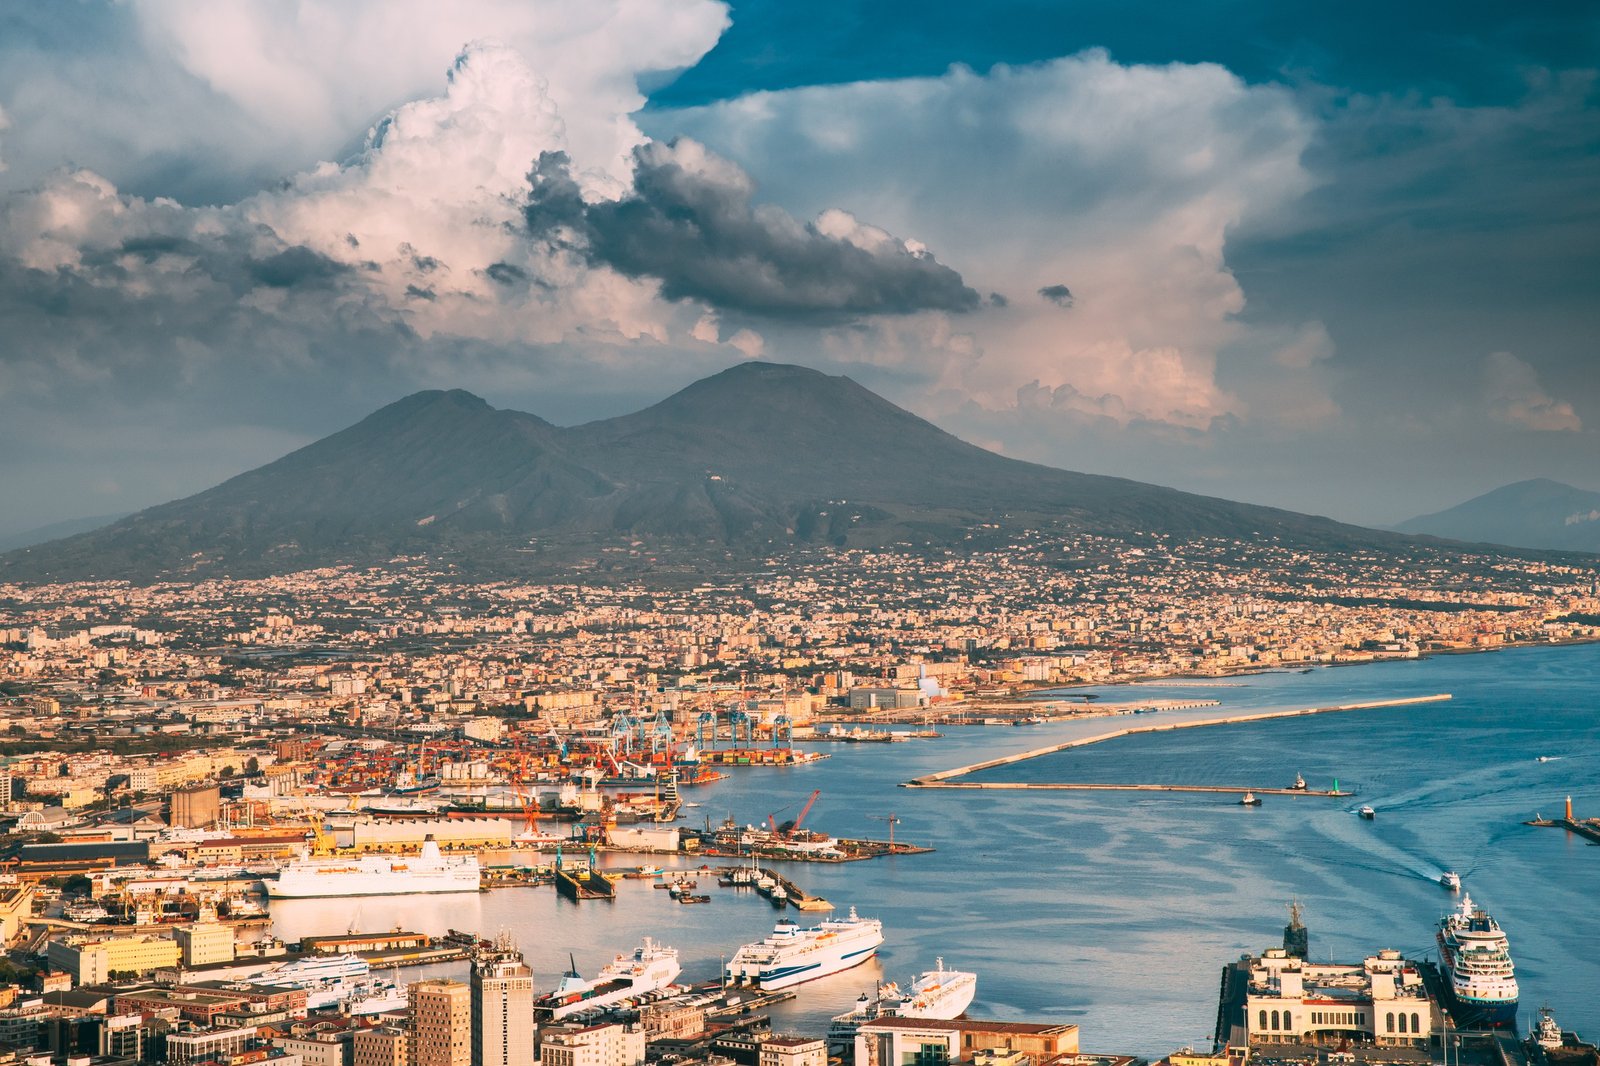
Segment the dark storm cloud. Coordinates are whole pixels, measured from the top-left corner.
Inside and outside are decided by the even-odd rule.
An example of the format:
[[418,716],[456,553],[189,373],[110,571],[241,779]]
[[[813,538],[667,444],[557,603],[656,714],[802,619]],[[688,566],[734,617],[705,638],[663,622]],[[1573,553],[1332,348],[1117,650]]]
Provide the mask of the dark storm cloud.
[[304,246],[294,246],[263,259],[253,259],[248,262],[249,273],[259,282],[272,288],[285,288],[325,284],[349,270],[348,266]]
[[1059,306],[1069,308],[1074,305],[1074,297],[1069,287],[1063,284],[1053,284],[1039,289],[1037,294],[1045,299]]
[[607,265],[630,277],[659,279],[666,298],[704,301],[718,309],[780,318],[869,314],[902,314],[927,310],[965,312],[979,308],[981,300],[956,271],[880,231],[863,227],[841,212],[820,223],[801,223],[782,209],[753,204],[753,185],[741,170],[688,142],[645,145],[636,151],[632,193],[618,201],[584,204],[562,153],[544,153],[532,175],[533,191],[526,215],[530,230],[538,238],[571,244],[593,263]]

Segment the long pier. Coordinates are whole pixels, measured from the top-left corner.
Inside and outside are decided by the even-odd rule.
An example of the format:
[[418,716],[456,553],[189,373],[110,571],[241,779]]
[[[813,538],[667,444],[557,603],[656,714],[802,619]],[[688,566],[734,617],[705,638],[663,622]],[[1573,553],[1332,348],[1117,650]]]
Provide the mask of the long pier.
[[905,787],[924,788],[991,790],[1178,792],[1301,796],[1329,798],[1346,797],[1354,794],[1347,790],[1323,790],[1284,788],[1169,784],[1050,783],[1004,782],[922,781],[907,783]]
[[[1167,722],[1126,728],[1070,740],[1045,747],[941,771],[902,783],[902,787],[937,787],[941,783],[992,768],[1020,763],[1059,752],[1101,743],[1129,736],[1211,726],[1238,724],[1337,712],[1416,705],[1451,700],[1451,693],[1426,695],[1319,707],[1278,710],[1177,722]],[[1183,789],[1174,786],[1171,790],[1203,790],[1201,786]]]

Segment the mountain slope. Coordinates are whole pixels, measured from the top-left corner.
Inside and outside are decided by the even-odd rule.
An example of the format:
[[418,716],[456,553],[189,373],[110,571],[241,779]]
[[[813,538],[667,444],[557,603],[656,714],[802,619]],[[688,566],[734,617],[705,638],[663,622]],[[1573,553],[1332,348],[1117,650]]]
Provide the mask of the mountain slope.
[[1427,534],[1461,541],[1500,544],[1521,548],[1569,551],[1600,552],[1600,494],[1547,479],[1533,479],[1506,485],[1442,511],[1410,519],[1395,528],[1401,532]]
[[693,558],[698,551],[756,559],[789,545],[961,544],[978,529],[1002,537],[1019,528],[1051,526],[1094,532],[1162,531],[1185,536],[1269,537],[1320,549],[1404,546],[1408,538],[1294,513],[1211,498],[1121,479],[1065,471],[1005,458],[966,443],[846,379],[795,366],[748,362],[701,381],[635,414],[563,429],[526,413],[498,410],[465,391],[425,392],[397,401],[343,431],[192,497],[152,508],[99,530],[0,557],[0,578],[32,579],[91,576],[146,578],[169,573],[262,574],[337,562],[380,562],[397,554],[444,553],[482,569],[525,569],[534,553],[556,566],[561,544],[583,550],[645,538],[651,553]]

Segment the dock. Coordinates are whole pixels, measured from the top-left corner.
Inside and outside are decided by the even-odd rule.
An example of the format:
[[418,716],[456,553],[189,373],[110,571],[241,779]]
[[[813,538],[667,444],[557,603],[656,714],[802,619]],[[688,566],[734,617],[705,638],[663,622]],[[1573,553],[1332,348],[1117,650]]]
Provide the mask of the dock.
[[1349,790],[1332,790],[1204,785],[1146,784],[990,782],[924,781],[907,782],[903,787],[943,789],[1075,791],[1182,792],[1298,796],[1307,797],[1338,798],[1353,795]]
[[560,894],[574,901],[589,899],[602,899],[611,900],[615,898],[615,885],[603,875],[591,869],[568,869],[557,867],[554,874],[555,887]]
[[[1248,723],[1329,713],[1416,705],[1451,700],[1451,693],[1438,694],[1319,707],[1266,711],[1240,715],[1136,726],[1075,739],[1027,751],[941,771],[902,783],[902,787],[928,787],[985,770],[1019,763],[1068,750],[1098,744],[1125,737],[1184,729]],[[1203,790],[1199,785],[1188,789],[1171,786],[1171,790]]]

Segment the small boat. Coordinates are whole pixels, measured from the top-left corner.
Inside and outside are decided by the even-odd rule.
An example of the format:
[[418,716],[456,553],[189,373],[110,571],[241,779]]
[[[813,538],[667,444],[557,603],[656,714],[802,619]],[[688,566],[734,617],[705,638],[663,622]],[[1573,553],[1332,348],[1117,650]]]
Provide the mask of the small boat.
[[1357,812],[1361,818],[1368,820],[1374,820],[1376,811],[1369,805],[1363,805]]
[[1557,757],[1545,755],[1537,756],[1537,762],[1542,763],[1546,763],[1553,760]]
[[1263,803],[1260,798],[1255,796],[1252,791],[1246,791],[1242,798],[1238,801],[1241,806],[1259,806]]
[[677,897],[680,904],[701,904],[711,902],[711,895],[697,895],[685,893]]
[[1299,791],[1306,791],[1308,786],[1302,775],[1297,772],[1294,782],[1288,787],[1292,790]]
[[1446,871],[1439,877],[1439,882],[1442,887],[1453,892],[1461,890],[1461,880],[1458,874],[1453,871]]

